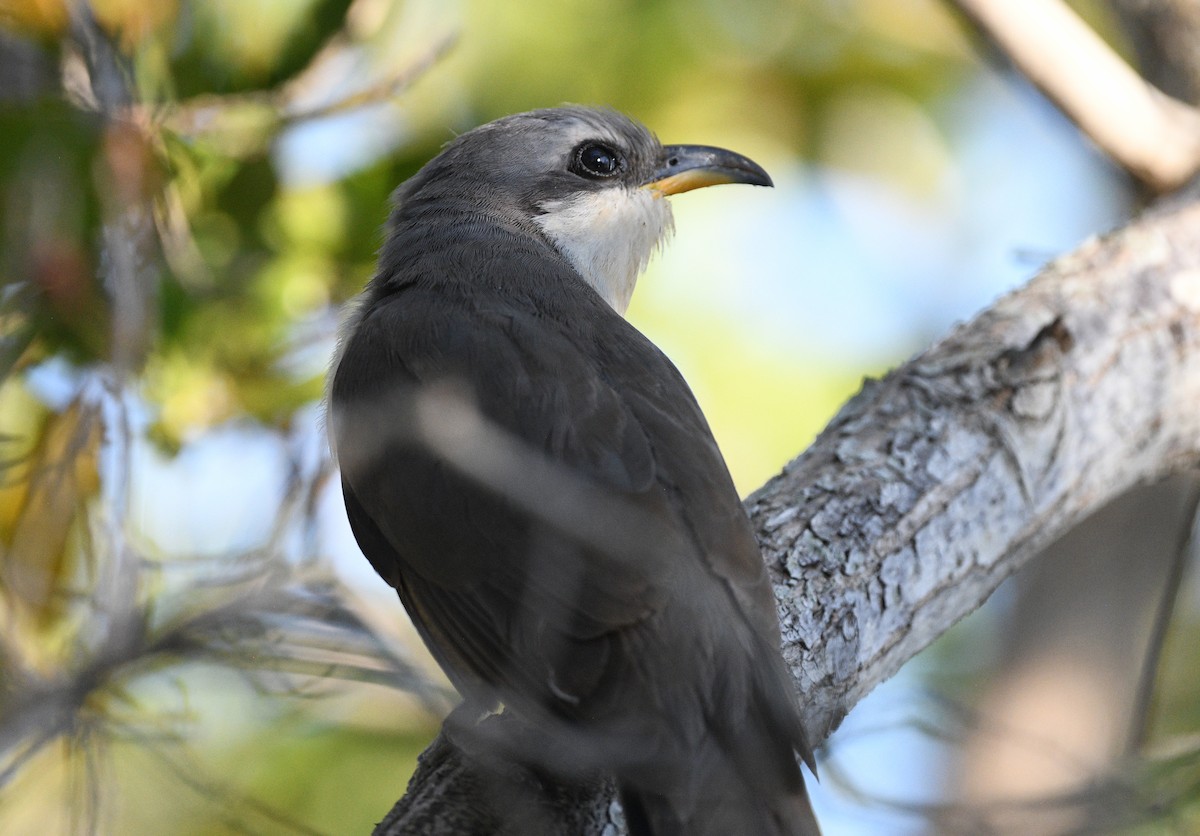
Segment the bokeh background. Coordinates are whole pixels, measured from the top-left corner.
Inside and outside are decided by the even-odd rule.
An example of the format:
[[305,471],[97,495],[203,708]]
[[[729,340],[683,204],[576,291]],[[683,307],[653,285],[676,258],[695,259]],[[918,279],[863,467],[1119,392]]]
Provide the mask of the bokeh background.
[[[511,0],[92,0],[91,11],[56,0],[0,0],[0,638],[0,833],[365,833],[396,799],[452,697],[415,639],[396,599],[355,550],[325,450],[318,405],[341,308],[369,279],[390,192],[455,134],[506,113],[569,102],[611,105],[648,123],[664,141],[726,145],[758,160],[776,177],[774,191],[728,186],[675,199],[677,235],[641,280],[629,317],[673,358],[697,392],[742,492],[748,494],[802,450],[867,375],[879,375],[1032,274],[1044,261],[1129,217],[1137,205],[1131,186],[1028,84],[1005,69],[946,4],[932,0]],[[815,803],[829,833],[917,833],[951,829],[945,814],[962,792],[956,777],[1017,593],[1009,586],[859,706],[824,750]],[[1196,728],[1200,594],[1185,583],[1151,712],[1157,736]],[[1194,755],[1145,832],[1172,832],[1198,794]],[[1122,32],[1103,2],[1073,4],[1122,50]]]

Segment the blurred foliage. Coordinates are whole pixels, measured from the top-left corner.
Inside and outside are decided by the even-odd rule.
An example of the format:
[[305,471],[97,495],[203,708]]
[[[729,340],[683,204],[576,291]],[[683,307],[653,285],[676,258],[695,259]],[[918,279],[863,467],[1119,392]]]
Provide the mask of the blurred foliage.
[[[775,162],[803,158],[877,178],[918,196],[945,171],[944,144],[926,110],[974,70],[966,36],[936,0],[666,0],[562,1],[316,0],[0,0],[0,622],[0,829],[9,834],[99,829],[114,832],[363,832],[397,796],[431,726],[432,687],[406,665],[413,636],[389,633],[401,610],[392,599],[381,613],[330,574],[325,542],[313,535],[331,474],[303,451],[321,439],[312,419],[342,304],[370,275],[390,192],[457,132],[506,113],[568,101],[608,104],[636,114],[670,140],[726,144]],[[824,355],[783,356],[724,322],[682,319],[670,303],[638,299],[632,314],[645,331],[683,346],[692,380],[742,487],[750,489],[798,451],[853,389],[863,373]],[[233,423],[265,428],[290,446],[286,484],[246,514],[275,519],[263,540],[210,561],[204,541],[177,554],[155,542],[128,502],[139,444],[173,455]],[[400,699],[394,691],[425,688],[425,702]],[[151,505],[148,513],[171,520],[181,509]],[[888,154],[866,139],[886,131]]]
[[[128,121],[112,120],[61,100],[52,86],[5,103],[0,166],[4,192],[0,221],[6,244],[0,254],[7,297],[6,355],[27,365],[58,355],[80,366],[111,358],[113,288],[104,288],[101,225],[121,207],[103,205],[113,183],[141,179],[145,195],[127,195],[153,213],[160,253],[147,301],[154,305],[140,391],[156,408],[151,433],[170,449],[224,421],[245,415],[278,427],[321,392],[321,364],[296,360],[313,339],[328,338],[330,303],[341,303],[360,288],[370,272],[387,194],[455,131],[514,110],[566,100],[603,102],[646,115],[664,132],[721,137],[732,132],[786,155],[817,153],[822,123],[839,124],[847,89],[891,90],[904,101],[929,99],[953,86],[966,63],[962,35],[932,1],[895,3],[760,2],[744,5],[673,2],[619,4],[527,2],[518,6],[479,3],[452,14],[432,2],[297,0],[283,3],[173,2],[155,4],[108,0],[93,4],[98,24],[121,50],[120,75],[140,103]],[[286,166],[279,144],[313,127],[305,114],[406,72],[436,51],[438,40],[457,30],[464,40],[436,70],[402,96],[365,108],[374,121],[345,128],[388,135],[385,154],[351,147],[349,170],[334,178]],[[81,73],[64,2],[3,0],[0,15],[12,37],[35,38],[52,64]],[[831,163],[880,169],[865,152],[849,156],[836,140],[823,145]],[[804,442],[794,437],[764,445],[777,463]],[[311,161],[338,139],[317,138],[306,152]],[[824,416],[846,389],[840,384],[816,411]],[[504,67],[504,84],[486,84],[495,67]],[[911,177],[912,166],[896,165],[891,176]],[[666,318],[664,311],[644,310],[645,322]]]

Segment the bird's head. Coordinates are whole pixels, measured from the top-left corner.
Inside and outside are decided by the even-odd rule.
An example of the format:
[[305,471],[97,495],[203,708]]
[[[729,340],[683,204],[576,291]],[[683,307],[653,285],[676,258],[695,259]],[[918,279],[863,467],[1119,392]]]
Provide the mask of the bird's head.
[[396,191],[398,210],[425,202],[454,200],[534,226],[615,310],[624,313],[637,279],[655,249],[674,227],[667,196],[705,186],[732,182],[771,186],[770,176],[749,158],[721,148],[692,145],[662,145],[646,127],[615,111],[571,106],[527,112],[499,119],[459,136],[417,174]]

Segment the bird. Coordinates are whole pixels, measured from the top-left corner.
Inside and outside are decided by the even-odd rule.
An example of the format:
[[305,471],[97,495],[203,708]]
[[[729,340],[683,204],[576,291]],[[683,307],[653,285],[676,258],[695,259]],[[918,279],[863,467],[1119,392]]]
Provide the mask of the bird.
[[637,836],[819,833],[798,761],[814,767],[791,677],[783,661],[776,601],[754,533],[709,425],[687,383],[669,358],[624,317],[639,276],[674,228],[669,196],[714,184],[774,185],[764,168],[743,155],[707,145],[664,145],[644,125],[613,109],[568,105],[505,116],[457,136],[395,191],[376,271],[344,318],[327,385],[327,425],[350,526],[361,551],[398,596],[430,652],[470,707],[514,713],[545,734],[541,743],[510,750],[547,768],[602,772],[616,780],[629,832]]

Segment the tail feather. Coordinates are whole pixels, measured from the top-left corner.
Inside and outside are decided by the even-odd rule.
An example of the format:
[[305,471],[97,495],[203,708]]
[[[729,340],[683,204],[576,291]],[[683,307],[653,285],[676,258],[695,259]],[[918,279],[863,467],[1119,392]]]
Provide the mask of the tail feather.
[[691,810],[681,810],[672,798],[644,793],[629,786],[621,787],[621,799],[630,836],[744,836],[749,833],[764,836],[820,836],[820,829],[803,785],[795,792],[766,799],[748,788],[739,776],[725,775],[719,786],[707,786],[705,794]]
[[[625,775],[620,788],[630,836],[745,836],[819,836],[821,830],[811,807],[797,756],[813,769],[813,761],[783,662],[763,651],[757,661],[747,660],[748,671],[727,671],[716,687],[705,718],[705,736],[682,752],[675,750],[676,762],[659,764],[657,774]],[[680,774],[688,774],[688,780],[678,781]]]
[[673,784],[666,780],[621,784],[621,794],[630,836],[744,836],[749,833],[761,836],[819,836],[820,830],[801,775],[797,754],[812,758],[806,747],[781,734],[782,729],[763,715],[756,715],[730,735],[729,729],[710,728],[710,734],[690,756],[689,780]]

